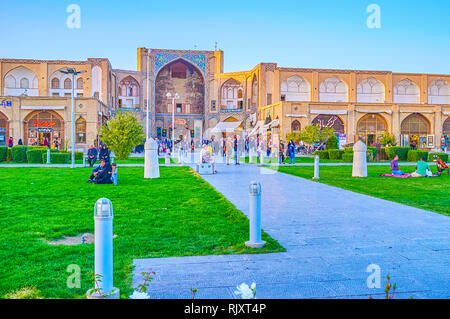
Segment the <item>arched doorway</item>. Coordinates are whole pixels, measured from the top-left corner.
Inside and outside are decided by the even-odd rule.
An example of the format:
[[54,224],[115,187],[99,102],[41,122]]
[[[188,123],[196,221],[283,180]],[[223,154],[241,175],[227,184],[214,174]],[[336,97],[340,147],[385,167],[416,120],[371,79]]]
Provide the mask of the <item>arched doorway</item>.
[[0,114],[0,146],[6,146],[9,138],[9,122],[7,117],[1,111]]
[[430,132],[430,125],[428,121],[422,114],[418,113],[413,113],[404,119],[401,124],[401,146],[410,146],[413,142],[417,148],[427,148],[427,136]]
[[25,119],[24,132],[24,145],[44,145],[44,140],[47,139],[47,141],[50,145],[56,138],[61,144],[64,143],[64,120],[60,115],[53,111],[34,111],[28,115]]
[[376,142],[380,140],[383,134],[387,130],[387,126],[385,121],[380,115],[376,114],[367,114],[360,119],[357,126],[357,132],[358,138],[360,138],[369,146]]
[[344,129],[344,124],[342,120],[336,115],[319,114],[312,122],[313,125],[318,124],[319,124],[321,128],[325,127],[329,127],[333,128],[336,136],[339,136],[340,134],[344,134],[345,130]]
[[450,136],[450,117],[449,117],[444,121],[443,128],[443,135]]

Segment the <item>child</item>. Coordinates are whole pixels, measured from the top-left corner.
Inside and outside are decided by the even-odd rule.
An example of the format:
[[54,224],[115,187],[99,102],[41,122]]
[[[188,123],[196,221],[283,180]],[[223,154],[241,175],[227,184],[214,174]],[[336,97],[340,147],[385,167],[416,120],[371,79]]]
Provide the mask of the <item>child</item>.
[[112,163],[111,166],[112,168],[111,179],[115,186],[116,184],[117,186],[117,174],[118,168],[117,170],[117,165],[116,163]]

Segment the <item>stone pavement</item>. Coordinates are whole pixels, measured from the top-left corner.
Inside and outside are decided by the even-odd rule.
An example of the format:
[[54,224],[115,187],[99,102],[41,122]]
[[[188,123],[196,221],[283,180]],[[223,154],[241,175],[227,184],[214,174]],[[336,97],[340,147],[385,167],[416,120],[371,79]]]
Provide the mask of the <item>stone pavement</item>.
[[[216,175],[204,175],[205,179],[246,215],[248,215],[248,185],[251,180],[259,181],[262,186],[262,228],[288,250],[283,253],[136,259],[133,282],[133,288],[141,282],[139,273],[151,267],[157,274],[149,289],[152,298],[190,298],[190,287],[198,289],[197,298],[235,298],[233,292],[236,286],[243,282],[257,282],[257,298],[368,298],[369,294],[376,298],[382,298],[387,273],[397,285],[396,298],[450,298],[450,217],[352,192],[252,165],[228,166],[220,164]],[[371,264],[377,264],[381,270],[381,288],[367,288],[367,267]]]

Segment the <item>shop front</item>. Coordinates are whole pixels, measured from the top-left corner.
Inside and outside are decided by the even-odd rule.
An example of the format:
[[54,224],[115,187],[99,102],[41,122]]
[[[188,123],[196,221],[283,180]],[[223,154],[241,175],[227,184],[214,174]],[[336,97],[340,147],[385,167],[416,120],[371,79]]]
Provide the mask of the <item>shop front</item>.
[[59,144],[64,143],[64,119],[54,111],[46,110],[44,111],[36,111],[31,113],[25,118],[24,133],[24,141],[26,145],[51,145],[55,139]]
[[387,126],[385,121],[380,115],[376,114],[367,114],[359,120],[357,128],[357,132],[358,138],[362,140],[366,145],[370,146],[374,143],[379,143],[383,135],[387,130]]
[[1,111],[0,114],[0,146],[6,146],[9,136],[9,123],[7,118]]

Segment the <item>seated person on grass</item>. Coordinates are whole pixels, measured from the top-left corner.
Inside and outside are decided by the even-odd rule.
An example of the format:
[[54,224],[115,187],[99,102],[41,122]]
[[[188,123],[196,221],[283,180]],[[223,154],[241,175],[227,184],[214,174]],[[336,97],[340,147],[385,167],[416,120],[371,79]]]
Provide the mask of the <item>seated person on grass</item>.
[[91,175],[88,181],[86,182],[90,183],[103,184],[108,184],[112,183],[111,176],[112,171],[111,166],[108,162],[107,164],[104,159],[102,159],[99,166],[98,166],[93,170]]
[[430,170],[430,168],[427,162],[426,161],[425,157],[421,157],[421,158],[417,163],[416,171],[410,175],[413,177],[426,177],[427,175],[427,170]]
[[393,160],[392,160],[390,165],[391,167],[391,173],[394,175],[404,175],[405,173],[399,170],[398,161],[399,158],[398,155],[395,155]]

